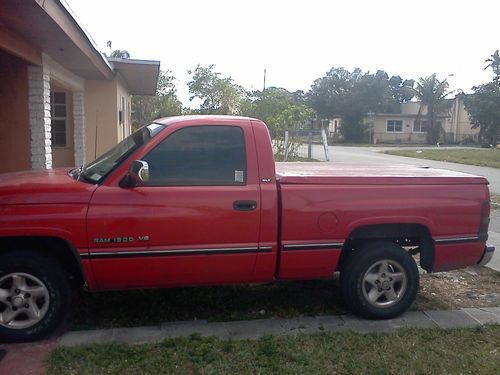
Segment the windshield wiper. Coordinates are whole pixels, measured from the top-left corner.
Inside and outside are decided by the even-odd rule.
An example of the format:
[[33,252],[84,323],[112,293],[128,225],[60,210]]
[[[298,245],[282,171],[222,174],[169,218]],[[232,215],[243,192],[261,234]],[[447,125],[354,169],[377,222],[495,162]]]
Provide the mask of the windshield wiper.
[[93,184],[97,183],[85,174],[86,166],[85,162],[78,168],[76,168],[70,171],[70,175],[78,181],[80,181]]
[[76,180],[79,181],[80,181],[80,178],[84,172],[85,168],[85,164],[84,162],[78,170],[78,175]]

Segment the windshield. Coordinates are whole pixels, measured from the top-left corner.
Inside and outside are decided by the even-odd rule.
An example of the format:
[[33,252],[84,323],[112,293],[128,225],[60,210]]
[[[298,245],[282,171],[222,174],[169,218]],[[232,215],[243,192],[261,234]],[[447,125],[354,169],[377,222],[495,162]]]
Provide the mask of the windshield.
[[113,170],[130,155],[140,147],[148,142],[162,130],[165,128],[165,125],[154,123],[149,124],[149,125],[142,127],[107,152],[85,167],[82,167],[77,179],[82,179],[92,183],[99,183]]

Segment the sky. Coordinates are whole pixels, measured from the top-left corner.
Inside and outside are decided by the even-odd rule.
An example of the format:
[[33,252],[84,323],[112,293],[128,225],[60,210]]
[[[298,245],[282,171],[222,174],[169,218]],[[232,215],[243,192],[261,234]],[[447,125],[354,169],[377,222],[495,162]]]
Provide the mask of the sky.
[[170,69],[175,77],[179,97],[185,106],[190,106],[189,95],[186,84],[190,77],[186,71],[200,65],[216,64],[216,70],[248,89],[259,90],[263,88],[263,71],[267,70],[266,85],[282,87],[290,91],[308,90],[315,79],[322,77],[333,67],[358,68],[368,71],[385,70],[388,74],[414,79],[436,73],[440,79],[447,79],[451,89],[469,92],[473,86],[492,80],[492,72],[484,70],[486,60],[500,45],[498,29],[498,15],[500,11],[500,1],[482,0],[467,1],[429,0],[400,1],[386,0],[359,1],[351,0],[252,1],[200,0],[66,0],[79,22],[91,36],[100,51],[109,52],[106,41],[112,41],[112,49],[128,50],[132,58],[160,60],[162,70]]

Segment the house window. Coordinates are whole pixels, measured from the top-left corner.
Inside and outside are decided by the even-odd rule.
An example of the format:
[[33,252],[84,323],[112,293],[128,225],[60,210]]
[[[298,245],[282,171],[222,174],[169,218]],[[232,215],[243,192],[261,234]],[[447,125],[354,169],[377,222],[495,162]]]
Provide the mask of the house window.
[[387,132],[402,132],[403,130],[403,121],[401,120],[387,120]]
[[52,91],[50,95],[51,121],[51,140],[52,146],[57,147],[66,147],[67,143],[66,135],[67,113],[67,109],[66,104],[67,100],[66,93],[62,92]]
[[[427,120],[422,120],[424,121],[414,121],[413,126],[413,132],[416,133],[423,133],[428,131],[428,127],[429,125]],[[441,122],[437,120],[436,125],[438,128],[441,127]]]

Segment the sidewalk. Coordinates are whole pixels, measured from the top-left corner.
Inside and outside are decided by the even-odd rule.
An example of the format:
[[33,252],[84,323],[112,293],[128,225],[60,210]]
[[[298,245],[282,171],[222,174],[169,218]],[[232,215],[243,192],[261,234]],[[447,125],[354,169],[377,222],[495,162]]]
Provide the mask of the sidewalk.
[[490,224],[487,243],[496,247],[496,250],[492,259],[486,266],[496,271],[500,272],[500,211],[497,209],[492,209],[490,215]]
[[340,332],[349,330],[360,333],[383,332],[389,332],[402,328],[432,328],[441,329],[478,327],[487,324],[500,324],[500,307],[488,308],[466,308],[458,310],[408,312],[395,319],[374,321],[361,319],[351,315],[307,317],[284,319],[269,319],[242,321],[209,323],[203,320],[166,323],[156,326],[111,329],[67,332],[59,340],[59,346],[66,347],[114,342],[133,344],[156,343],[168,338],[185,337],[195,334],[208,337],[213,336],[223,339],[253,339],[266,335],[294,335],[302,333],[313,333],[325,330]]
[[47,360],[52,350],[56,347],[57,343],[56,339],[51,339],[34,343],[10,344],[0,344],[0,349],[5,350],[6,352],[4,357],[0,361],[0,375],[44,375],[47,370]]

